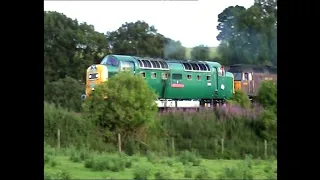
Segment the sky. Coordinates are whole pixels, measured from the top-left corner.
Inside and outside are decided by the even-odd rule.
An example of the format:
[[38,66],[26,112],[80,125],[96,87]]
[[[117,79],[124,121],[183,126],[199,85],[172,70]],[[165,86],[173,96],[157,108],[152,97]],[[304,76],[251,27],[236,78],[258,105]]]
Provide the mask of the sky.
[[163,1],[159,0],[121,1],[104,0],[96,1],[78,1],[74,0],[64,1],[61,0],[49,1],[44,0],[44,11],[56,11],[62,13],[71,18],[76,19],[80,22],[86,22],[93,25],[96,31],[103,33],[116,30],[123,24],[126,22],[145,21],[150,25],[154,25],[158,32],[171,39],[178,40],[186,47],[193,47],[202,44],[211,47],[217,47],[219,43],[216,38],[219,32],[216,28],[218,24],[218,16],[226,7],[238,5],[246,7],[247,8],[254,4],[254,0],[198,0]]

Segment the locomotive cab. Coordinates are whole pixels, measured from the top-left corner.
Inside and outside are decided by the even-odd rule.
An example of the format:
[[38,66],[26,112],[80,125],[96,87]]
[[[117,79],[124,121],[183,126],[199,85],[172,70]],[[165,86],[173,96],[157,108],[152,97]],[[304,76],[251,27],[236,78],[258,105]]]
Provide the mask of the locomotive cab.
[[87,69],[86,76],[86,85],[85,94],[81,96],[83,100],[90,95],[91,92],[95,90],[95,86],[104,82],[107,81],[108,77],[108,67],[105,65],[99,64],[97,65],[92,65]]

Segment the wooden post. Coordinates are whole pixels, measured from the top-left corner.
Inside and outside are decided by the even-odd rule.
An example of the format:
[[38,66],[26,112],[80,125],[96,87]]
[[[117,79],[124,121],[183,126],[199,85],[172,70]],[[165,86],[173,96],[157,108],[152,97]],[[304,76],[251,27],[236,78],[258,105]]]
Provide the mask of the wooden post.
[[60,129],[58,129],[57,134],[57,148],[60,149]]
[[264,140],[264,147],[265,145],[264,150],[265,151],[264,154],[266,158],[267,156],[267,140]]
[[257,155],[260,156],[259,147],[259,140],[257,143]]
[[190,152],[192,150],[191,141],[191,139],[189,139],[189,146]]
[[172,155],[174,156],[175,155],[175,151],[174,138],[172,136]]
[[224,139],[222,137],[221,142],[221,152],[223,155],[224,149]]
[[121,153],[121,136],[119,132],[118,134],[118,143],[119,153]]

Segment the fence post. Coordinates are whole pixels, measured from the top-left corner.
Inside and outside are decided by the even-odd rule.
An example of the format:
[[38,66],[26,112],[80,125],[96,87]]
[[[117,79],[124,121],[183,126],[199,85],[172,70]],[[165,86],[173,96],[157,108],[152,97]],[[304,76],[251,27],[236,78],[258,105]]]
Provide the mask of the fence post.
[[57,134],[57,148],[60,149],[60,129],[58,129]]
[[221,142],[221,152],[223,155],[224,149],[224,139],[222,137]]
[[190,152],[192,150],[191,139],[189,139],[189,146]]
[[121,136],[119,132],[118,134],[118,143],[119,153],[121,153]]
[[172,137],[172,151],[173,157],[175,154],[175,150],[174,137]]
[[257,155],[260,156],[259,145],[259,140],[257,143]]
[[266,158],[267,156],[267,140],[264,140],[264,152],[265,150],[264,154]]

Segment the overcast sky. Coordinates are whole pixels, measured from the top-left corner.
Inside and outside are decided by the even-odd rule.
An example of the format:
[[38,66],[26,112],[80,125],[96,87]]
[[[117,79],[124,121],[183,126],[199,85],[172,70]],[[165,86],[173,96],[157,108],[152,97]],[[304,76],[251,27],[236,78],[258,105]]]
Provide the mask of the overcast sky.
[[85,22],[94,25],[96,31],[104,33],[118,29],[124,22],[134,22],[138,20],[145,21],[150,25],[154,25],[158,32],[174,40],[180,40],[185,47],[193,47],[197,45],[202,44],[212,47],[216,47],[220,43],[216,39],[218,32],[216,28],[218,19],[217,16],[226,8],[230,6],[240,5],[247,8],[254,4],[254,0],[207,0],[189,1],[185,0],[175,1],[156,1],[152,0],[138,1],[114,1],[110,0],[94,1],[48,1],[44,0],[44,11],[56,11],[62,13],[71,18],[76,19],[80,22]]

